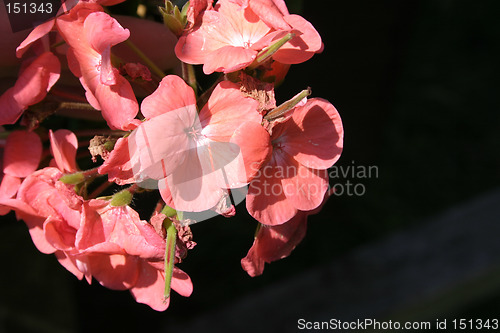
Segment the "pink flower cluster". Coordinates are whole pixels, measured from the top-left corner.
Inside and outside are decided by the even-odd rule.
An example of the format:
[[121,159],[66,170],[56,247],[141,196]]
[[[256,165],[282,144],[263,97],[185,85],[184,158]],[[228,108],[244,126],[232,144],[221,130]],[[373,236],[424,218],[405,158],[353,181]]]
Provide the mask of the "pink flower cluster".
[[[96,280],[103,286],[118,290],[129,290],[137,301],[159,311],[168,308],[170,287],[183,296],[190,296],[193,288],[189,276],[177,267],[193,246],[190,213],[198,213],[198,222],[219,213],[227,217],[235,215],[234,205],[245,199],[248,213],[258,221],[258,232],[242,266],[252,277],[263,273],[264,264],[286,257],[305,236],[307,216],[318,211],[328,196],[328,169],[339,159],[343,145],[343,130],[340,116],[332,104],[321,98],[307,98],[312,93],[308,88],[278,106],[275,99],[275,85],[284,79],[291,65],[304,62],[323,49],[321,38],[312,25],[301,16],[290,14],[283,0],[220,0],[215,4],[207,0],[193,0],[181,10],[168,3],[160,9],[166,25],[143,20],[112,17],[102,6],[122,1],[76,1],[70,8],[63,8],[56,18],[36,27],[17,48],[17,56],[25,59],[16,83],[0,96],[0,125],[5,125],[1,171],[0,214],[4,215],[12,210],[28,227],[34,244],[43,253],[54,253],[61,264],[79,279]],[[102,119],[106,126],[98,128],[85,122],[71,130],[51,128],[51,119],[58,117]],[[132,208],[140,202],[142,192],[159,191],[161,199],[146,221]],[[199,94],[193,65],[203,65],[204,74],[220,73],[211,88]],[[182,76],[162,74],[168,68],[182,71]],[[71,77],[79,79],[80,89],[71,84]],[[154,42],[143,41],[157,31]],[[88,147],[90,153],[77,153],[81,147]],[[145,35],[144,25],[150,25],[149,34]],[[89,170],[80,170],[79,165],[91,166]],[[103,162],[99,165],[90,165],[97,162],[99,155]]]

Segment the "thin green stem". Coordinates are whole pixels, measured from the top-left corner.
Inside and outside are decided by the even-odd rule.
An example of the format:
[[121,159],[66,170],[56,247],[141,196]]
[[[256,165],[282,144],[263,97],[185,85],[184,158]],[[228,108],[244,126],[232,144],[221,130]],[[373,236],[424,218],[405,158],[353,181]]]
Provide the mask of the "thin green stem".
[[96,111],[96,109],[89,104],[88,103],[70,102],[61,102],[59,106],[59,109],[63,109],[84,110]]
[[269,59],[286,43],[295,37],[295,33],[288,33],[282,38],[273,44],[259,52],[256,57],[256,58],[252,64],[248,66],[249,67],[247,68],[251,70],[256,68]]
[[272,120],[282,116],[283,115],[287,112],[294,108],[298,103],[311,94],[311,89],[307,88],[298,94],[288,101],[285,102],[279,106],[269,112],[264,118],[267,120]]
[[198,93],[197,90],[197,84],[196,77],[193,65],[182,62],[182,74],[184,81],[194,90],[196,97]]
[[164,222],[165,229],[167,234],[166,239],[165,262],[165,281],[164,298],[167,299],[170,297],[171,283],[172,278],[175,259],[175,251],[177,235],[177,231],[175,226],[173,222],[167,217]]

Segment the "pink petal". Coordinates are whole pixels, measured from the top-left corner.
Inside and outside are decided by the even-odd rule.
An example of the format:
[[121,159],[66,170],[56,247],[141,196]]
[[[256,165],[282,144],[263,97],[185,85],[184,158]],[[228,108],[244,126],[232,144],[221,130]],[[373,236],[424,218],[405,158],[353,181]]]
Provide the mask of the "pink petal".
[[111,60],[111,53],[110,46],[101,52],[100,73],[100,83],[106,85],[111,86],[117,84],[117,78],[119,75],[119,71],[113,67]]
[[230,73],[245,68],[253,62],[257,55],[257,51],[248,48],[240,47],[230,46],[224,46],[207,54],[205,58],[203,69],[204,73],[208,75],[214,72],[219,72]]
[[256,238],[246,257],[241,260],[241,264],[243,268],[250,276],[255,277],[263,273],[265,263],[269,263],[289,256],[291,252],[302,240],[306,234],[307,224],[307,212],[300,212],[287,223],[276,226],[261,226]]
[[248,211],[255,219],[264,224],[269,225],[277,225],[282,224],[290,220],[298,211],[285,195],[281,179],[286,171],[286,163],[281,160],[279,156],[273,155],[271,161],[260,170],[250,184],[246,200],[246,206]]
[[45,52],[37,58],[21,72],[14,86],[5,92],[0,98],[0,108],[2,111],[0,114],[0,125],[7,124],[14,124],[28,106],[38,103],[44,99],[47,93],[59,78],[60,74],[60,64],[58,58],[50,52]]
[[257,110],[259,103],[252,98],[245,97],[240,90],[240,85],[227,81],[223,81],[216,86],[208,102],[203,108],[200,113],[200,121],[203,128],[202,134],[216,141],[229,141],[235,130],[242,122],[242,120],[254,122],[260,125],[262,117]]
[[45,237],[50,244],[55,248],[59,250],[72,250],[74,247],[76,230],[68,227],[65,222],[51,216],[49,216],[44,223],[44,229]]
[[197,152],[203,174],[203,178],[207,181],[214,182],[217,186],[223,189],[230,188],[237,188],[247,185],[246,178],[245,166],[240,149],[236,144],[228,142],[218,142],[209,140],[205,140],[202,145],[197,146]]
[[68,271],[72,273],[80,280],[83,278],[84,274],[79,269],[76,263],[76,259],[73,257],[62,251],[57,251],[56,250],[55,255],[61,265],[68,270]]
[[193,285],[191,280],[188,274],[176,267],[174,267],[173,272],[173,274],[171,284],[171,289],[175,290],[176,292],[182,296],[187,297],[188,297],[192,294],[193,290]]
[[[201,23],[195,27],[192,31],[188,31],[188,33],[180,37],[175,49],[175,54],[181,61],[192,64],[200,64],[204,63],[206,55],[211,52],[225,46],[230,45],[230,38],[226,36],[227,33],[235,32],[219,13],[213,10],[208,10],[203,12],[201,19]],[[220,30],[225,31],[224,35],[211,33],[209,31],[218,31]],[[222,26],[221,30],[218,26]]]
[[103,12],[96,12],[88,15],[83,25],[85,37],[90,44],[98,53],[102,53],[107,49],[115,45],[124,41],[129,38],[130,34],[129,30],[122,27],[114,18]]
[[[343,146],[343,131],[341,119],[336,109],[327,101],[322,99],[314,98],[309,100],[305,106],[296,108],[290,120],[288,122],[278,125],[286,128],[280,141],[286,142],[284,146],[284,150],[300,163],[311,168],[322,169],[326,169],[332,166],[339,158],[341,154]],[[295,125],[291,125],[292,121]]]
[[139,274],[136,284],[129,290],[137,302],[145,304],[157,311],[164,311],[169,307],[170,298],[165,299],[164,297],[165,279],[163,273],[146,262],[142,261],[140,265],[139,270]]
[[192,106],[191,107],[178,109],[162,114],[142,123],[128,138],[129,152],[135,178],[139,181],[150,179],[158,180],[164,178],[173,172],[184,160],[188,150],[190,149],[190,142],[186,132],[194,124],[197,117],[196,107]]
[[101,107],[102,114],[111,129],[132,130],[140,124],[140,120],[134,119],[138,112],[139,108],[134,92],[128,81],[118,74],[117,79],[117,84],[110,86],[104,84],[100,84],[96,87],[95,96]]
[[[104,118],[112,129],[131,130],[138,125],[139,121],[134,119],[138,111],[138,104],[129,82],[121,76],[117,74],[110,64],[109,45],[103,49],[104,44],[111,44],[123,38],[125,30],[106,15],[98,12],[103,11],[100,6],[88,3],[80,3],[68,13],[59,17],[56,23],[60,33],[72,50],[67,57],[71,69],[74,74],[80,77],[82,84],[86,90],[89,101],[94,107],[100,107]],[[109,31],[120,31],[117,37],[111,36],[101,36],[97,31],[93,30],[91,23],[95,21]],[[90,19],[89,24],[85,25],[86,19]]]
[[21,178],[15,177],[5,174],[2,179],[1,181],[0,188],[0,200],[9,199],[15,196],[19,187],[20,187],[21,182]]
[[78,140],[75,134],[68,130],[62,129],[55,132],[49,130],[50,141],[51,145],[51,151],[54,158],[58,167],[61,171],[70,173],[77,171],[76,160],[76,156],[78,145]]
[[33,173],[37,168],[41,158],[42,152],[42,143],[38,135],[34,132],[22,131],[13,131],[7,139],[4,155],[4,173],[14,177],[24,178]]
[[[40,218],[31,219],[25,218],[27,217],[22,217],[22,218],[28,226],[30,235],[35,246],[41,253],[48,254],[54,253],[57,249],[46,239],[45,232],[41,226],[41,222],[44,220]],[[32,223],[36,221],[38,223]]]
[[[141,111],[144,116],[149,119],[171,111],[185,109],[192,110],[192,106],[196,106],[196,98],[193,90],[180,77],[173,75],[168,75],[162,79],[158,88],[149,96],[145,98],[141,104]],[[190,126],[194,123],[190,123],[186,126]]]
[[253,10],[243,9],[239,6],[229,1],[222,0],[217,3],[216,8],[217,10],[224,19],[218,22],[219,36],[215,36],[212,38],[223,38],[223,40],[229,41],[228,45],[247,47],[249,47],[263,37],[271,30],[260,18]]
[[310,22],[298,15],[289,15],[284,17],[286,21],[290,24],[297,34],[293,39],[288,42],[273,55],[273,59],[285,64],[296,64],[304,62],[310,59],[315,53],[319,53],[323,50],[323,46],[321,38],[319,34]]
[[17,47],[16,52],[16,56],[20,59],[23,55],[32,44],[50,32],[54,26],[55,22],[55,19],[52,19],[35,27],[21,44]]
[[48,202],[49,198],[57,193],[55,186],[56,180],[63,175],[58,169],[49,167],[37,171],[27,177],[21,185],[18,191],[17,198],[30,206],[35,211],[37,215],[45,218],[51,215],[58,214]]
[[128,39],[130,35],[129,29],[124,29],[116,20],[105,13],[101,12],[96,12],[88,15],[83,25],[83,32],[91,47],[101,55],[100,79],[102,84],[111,85],[115,85],[116,83],[118,71],[114,69],[111,63],[111,56],[110,51],[111,47]]
[[44,233],[43,228],[43,224],[45,220],[45,217],[39,216],[35,210],[24,202],[18,199],[5,199],[7,200],[2,200],[0,204],[11,209],[15,211],[18,219],[23,219],[27,226],[28,226],[31,237],[34,244],[39,251],[46,254],[50,254],[55,252],[56,250],[47,240]]
[[287,174],[282,180],[283,189],[286,197],[293,206],[299,210],[307,211],[317,208],[321,203],[328,188],[328,175],[326,170],[318,170],[310,169],[296,162],[290,157],[288,157]]
[[135,285],[138,280],[140,266],[140,259],[133,256],[114,254],[109,255],[103,254],[88,254],[88,260],[91,273],[94,278],[99,281],[100,284],[110,289],[117,290],[125,290],[130,288]]
[[103,200],[92,200],[84,202],[82,207],[81,224],[80,228],[77,231],[75,238],[75,246],[80,250],[84,250],[98,244],[105,242],[115,225],[105,224],[102,221],[101,215],[98,211],[109,204]]
[[288,12],[285,2],[281,0],[253,0],[249,2],[249,6],[259,17],[262,20],[269,26],[277,30],[286,30],[291,28],[284,19],[283,16],[289,13]]
[[263,164],[267,162],[271,156],[272,152],[272,148],[269,133],[258,123],[247,121],[242,124],[236,129],[231,138],[230,142],[236,144],[240,149],[244,163],[245,179],[240,179],[241,183],[246,183],[252,180],[253,178],[261,168]]
[[99,174],[108,174],[108,179],[110,182],[114,182],[120,185],[123,185],[133,183],[135,181],[134,176],[132,169],[132,165],[130,163],[130,159],[128,143],[128,137],[118,139],[113,150],[108,157],[104,162],[98,169]]
[[[219,186],[217,177],[212,173],[204,173],[203,167],[200,161],[196,150],[193,149],[189,151],[183,164],[181,165],[170,175],[166,179],[160,180],[159,185],[160,193],[165,200],[172,201],[175,208],[182,211],[199,212],[210,209],[216,205],[224,194],[224,191]],[[169,189],[166,191],[166,186]]]
[[241,265],[244,270],[252,277],[258,276],[262,274],[264,270],[265,262],[262,258],[259,257],[255,248],[256,244],[256,239],[253,245],[248,252],[245,258],[241,259]]
[[[125,250],[127,254],[143,258],[152,259],[163,259],[165,254],[165,240],[157,234],[153,226],[146,222],[139,219],[139,215],[129,207],[116,207],[110,208],[105,216],[106,219],[115,220],[112,222],[115,226],[108,240],[119,245]],[[110,223],[105,221],[104,223]]]
[[103,8],[99,5],[97,3],[85,2],[80,1],[77,5],[72,8],[72,10],[65,14],[58,17],[56,21],[56,26],[59,32],[68,45],[75,47],[79,45],[87,44],[86,37],[83,31],[84,23],[85,19],[91,14],[95,12],[102,12]]

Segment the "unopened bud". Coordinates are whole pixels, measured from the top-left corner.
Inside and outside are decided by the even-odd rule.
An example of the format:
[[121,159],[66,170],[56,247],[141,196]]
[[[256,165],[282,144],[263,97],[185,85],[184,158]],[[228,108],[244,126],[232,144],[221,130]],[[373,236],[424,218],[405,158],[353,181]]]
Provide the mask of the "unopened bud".
[[169,30],[173,32],[176,36],[180,36],[183,31],[187,21],[187,8],[185,9],[186,6],[183,7],[182,12],[178,7],[173,5],[170,1],[165,1],[165,7],[158,7],[160,12],[163,17],[164,23]]
[[63,175],[59,180],[60,181],[66,184],[73,185],[77,185],[84,182],[86,178],[85,177],[81,172],[77,172],[77,173]]
[[286,35],[271,45],[265,48],[258,53],[255,60],[248,68],[250,69],[254,69],[256,68],[265,62],[269,59],[286,43],[295,37],[295,33],[287,33]]
[[129,205],[132,201],[133,196],[131,192],[129,190],[125,189],[113,195],[111,200],[110,205],[114,207],[119,207]]
[[291,99],[285,102],[279,106],[267,113],[265,117],[264,118],[269,121],[277,118],[282,116],[287,112],[291,110],[298,104],[311,94],[311,90],[312,89],[308,88],[302,91]]

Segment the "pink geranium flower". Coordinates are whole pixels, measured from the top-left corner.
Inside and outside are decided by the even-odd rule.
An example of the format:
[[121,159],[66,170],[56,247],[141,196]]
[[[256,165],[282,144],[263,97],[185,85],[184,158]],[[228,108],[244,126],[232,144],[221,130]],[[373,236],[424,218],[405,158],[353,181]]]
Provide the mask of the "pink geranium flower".
[[[29,174],[19,188],[16,199],[7,200],[8,206],[16,211],[18,218],[24,220],[28,227],[34,244],[43,253],[54,253],[62,265],[81,280],[85,274],[89,280],[91,278],[86,273],[84,261],[76,257],[77,252],[74,245],[76,233],[80,225],[82,198],[76,194],[72,187],[59,181],[64,171],[76,172],[76,164],[75,159],[77,146],[76,137],[72,132],[66,130],[50,131],[51,149],[54,156],[54,167],[48,167]],[[24,152],[29,151],[31,148],[25,148]],[[40,155],[41,153],[41,141],[40,143]]]
[[272,130],[271,140],[273,149],[271,158],[267,164],[263,166],[250,184],[246,203],[248,212],[261,223],[268,225],[277,225],[287,222],[299,211],[307,211],[317,208],[320,204],[328,187],[328,176],[326,170],[336,162],[340,156],[343,146],[343,130],[340,116],[332,104],[325,100],[317,98],[309,99],[306,104],[295,108],[291,117],[284,122],[275,124]]
[[[36,26],[30,33],[21,43],[16,50],[16,57],[21,58],[28,49],[35,43],[42,38],[49,34],[54,28],[57,18],[57,17]],[[79,4],[80,0],[67,0],[62,3],[62,5],[57,15],[58,16],[67,12]],[[85,2],[93,4],[100,4],[105,6],[109,6],[117,4],[122,2],[126,0],[86,0]],[[96,9],[101,8],[96,6]]]
[[198,114],[193,90],[177,76],[168,76],[162,80],[157,90],[143,101],[140,109],[147,119],[129,137],[119,142],[99,173],[109,172],[114,177],[119,176],[130,182],[133,177],[137,181],[155,180],[163,199],[172,207],[184,211],[202,211],[215,207],[226,194],[225,188],[239,187],[247,183],[251,176],[251,164],[261,165],[268,154],[269,136],[260,124],[262,117],[257,111],[258,104],[256,100],[243,96],[238,85],[227,81],[221,82],[214,90],[208,102]]
[[[164,272],[165,241],[148,222],[140,220],[139,215],[130,206],[114,207],[110,206],[108,201],[100,200],[91,200],[84,204],[82,225],[78,232],[76,244],[82,255],[86,256],[89,271],[102,285],[111,289],[122,290],[130,290],[137,302],[143,303],[158,311],[164,311],[169,306],[169,298],[164,298],[165,279]],[[183,296],[189,296],[192,292],[192,284],[188,275],[174,266],[171,288]]]
[[117,21],[102,11],[101,7],[96,4],[80,3],[68,13],[60,17],[56,21],[57,28],[64,39],[70,47],[67,52],[68,64],[74,75],[80,78],[80,82],[85,89],[87,100],[95,108],[101,111],[110,128],[128,130],[135,128],[140,122],[134,119],[138,111],[138,104],[130,83],[111,65],[111,47],[128,39],[130,34],[128,30],[123,28]]
[[[207,74],[217,71],[228,73],[247,67],[254,61],[259,51],[283,37],[289,32],[293,32],[296,36],[277,51],[273,56],[274,60],[287,64],[295,64],[303,62],[312,57],[314,53],[321,52],[323,47],[320,36],[311,24],[298,15],[290,15],[282,2],[262,1],[249,5],[244,1],[220,0],[212,10],[205,10],[202,14],[200,21],[194,28],[186,31],[176,46],[176,53],[179,59],[190,64],[204,64],[203,70]],[[272,3],[272,7],[266,8],[267,2]]]
[[[76,233],[80,225],[81,215],[81,207],[83,199],[76,194],[71,186],[62,183],[58,180],[63,174],[57,168],[49,167],[37,171],[26,178],[20,186],[16,200],[17,204],[14,208],[19,218],[24,220],[28,227],[34,244],[40,252],[48,254],[55,253],[60,263],[81,280],[85,271],[83,261],[76,257],[78,251],[74,247]],[[87,274],[87,279],[91,278]]]

